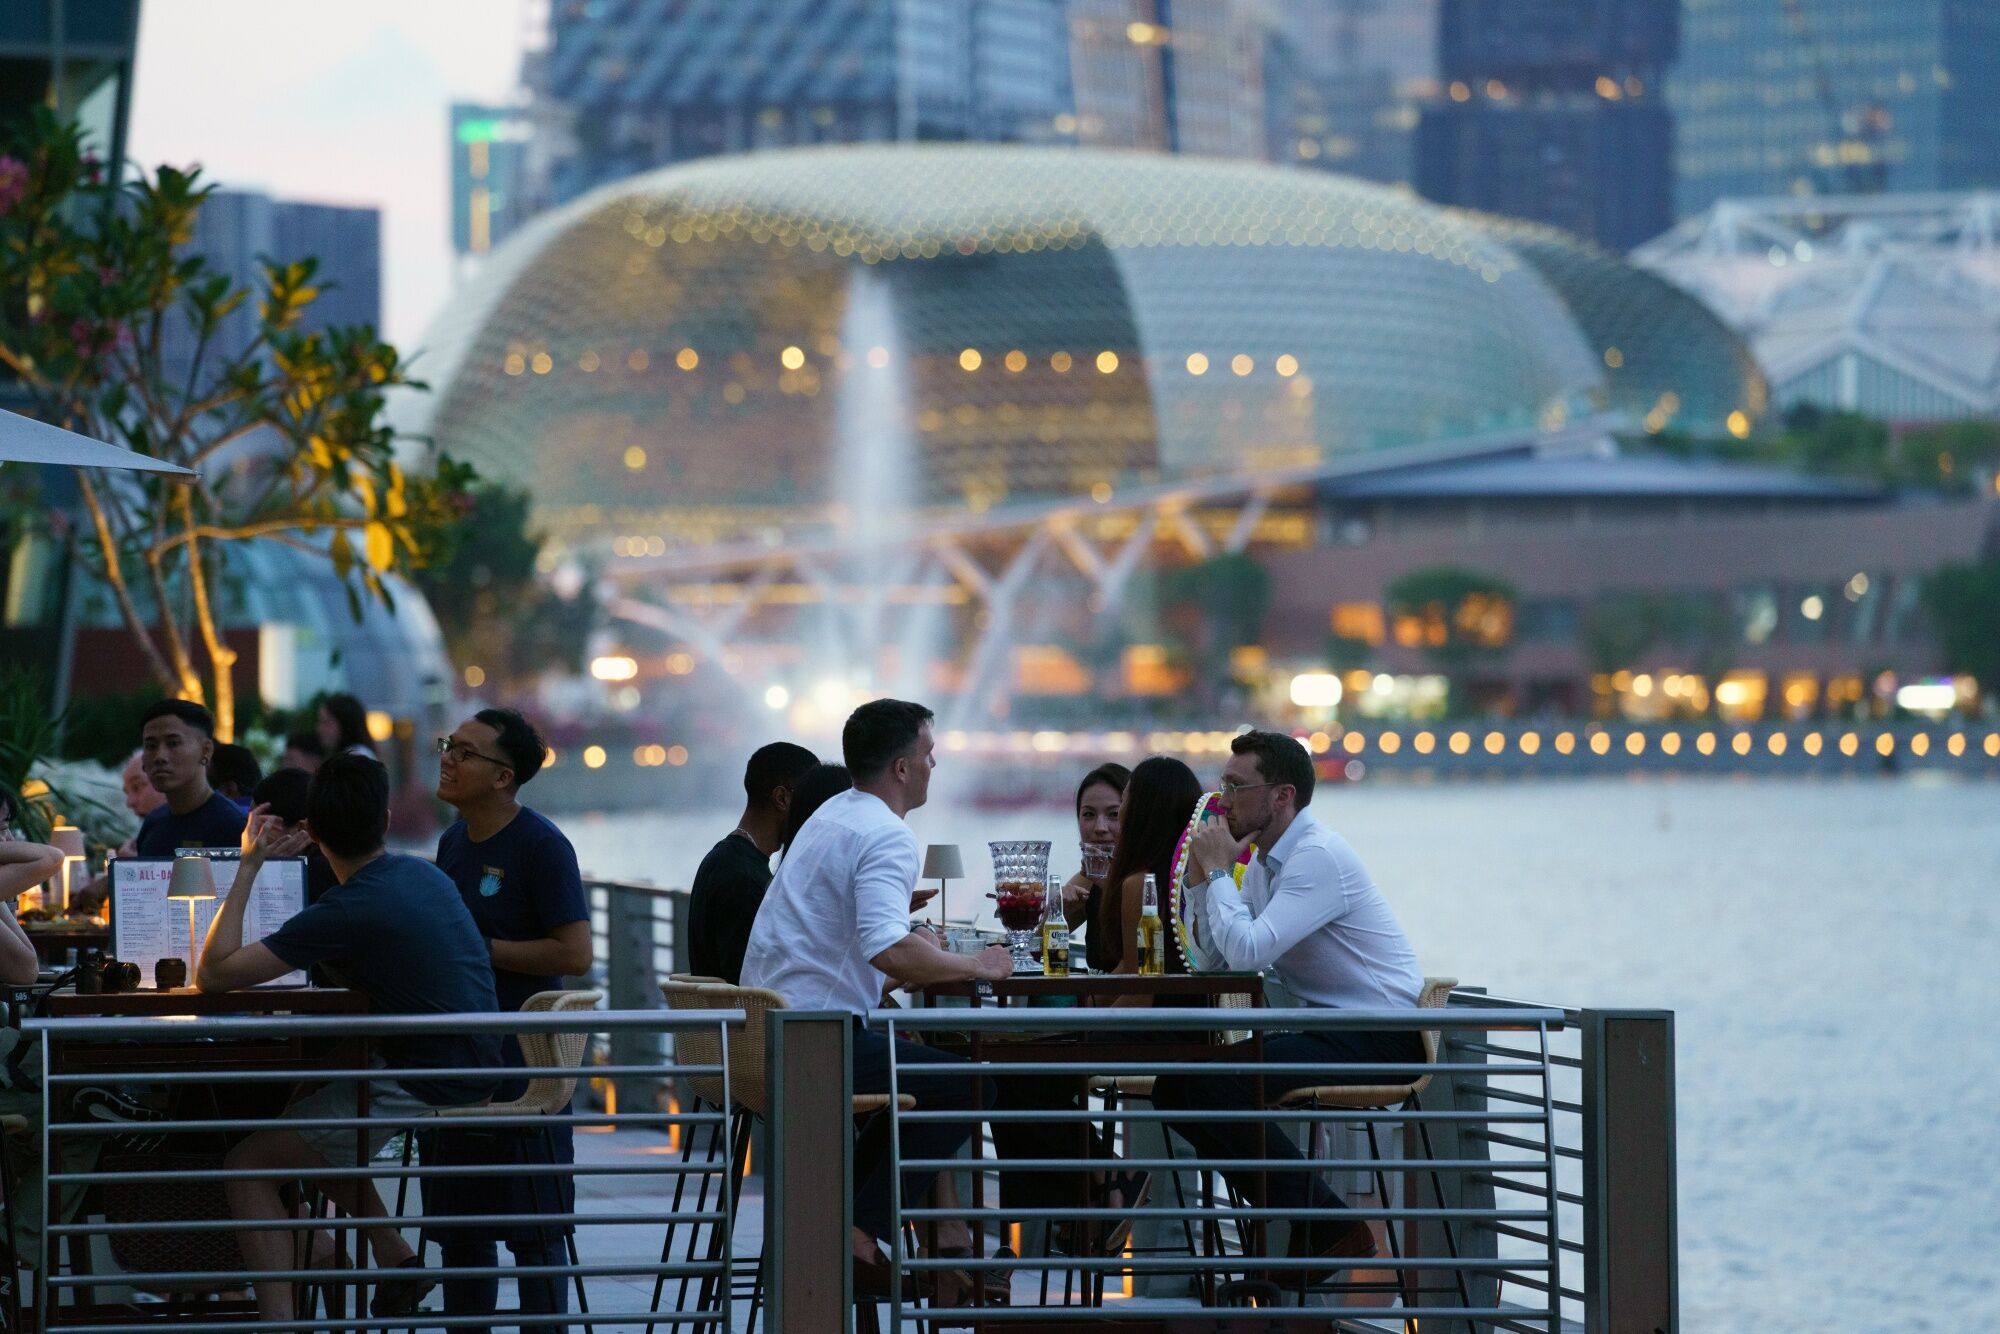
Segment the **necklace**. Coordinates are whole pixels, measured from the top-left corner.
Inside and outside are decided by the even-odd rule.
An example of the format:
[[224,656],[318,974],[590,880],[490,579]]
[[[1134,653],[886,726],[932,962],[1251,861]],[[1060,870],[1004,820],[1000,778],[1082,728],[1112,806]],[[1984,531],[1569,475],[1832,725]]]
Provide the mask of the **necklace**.
[[762,850],[755,837],[748,831],[739,824],[732,832],[733,835],[741,836],[761,852]]

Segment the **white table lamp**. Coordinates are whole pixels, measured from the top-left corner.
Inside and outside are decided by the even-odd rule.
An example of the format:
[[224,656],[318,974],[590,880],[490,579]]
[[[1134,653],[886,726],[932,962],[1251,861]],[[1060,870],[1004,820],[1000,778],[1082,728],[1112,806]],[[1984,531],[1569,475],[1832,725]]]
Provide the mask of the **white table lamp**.
[[194,903],[200,900],[214,900],[217,896],[212,865],[207,858],[196,856],[179,856],[174,863],[167,891],[168,900],[181,900],[187,903],[191,977],[197,968],[198,960],[195,926]]
[[63,853],[64,861],[60,879],[60,908],[67,913],[70,903],[70,897],[82,872],[86,855],[85,838],[82,830],[74,826],[59,824],[51,831],[50,844]]
[[949,924],[947,899],[949,878],[963,878],[965,874],[959,845],[941,844],[927,845],[922,873],[923,878],[939,880],[939,914],[941,924]]

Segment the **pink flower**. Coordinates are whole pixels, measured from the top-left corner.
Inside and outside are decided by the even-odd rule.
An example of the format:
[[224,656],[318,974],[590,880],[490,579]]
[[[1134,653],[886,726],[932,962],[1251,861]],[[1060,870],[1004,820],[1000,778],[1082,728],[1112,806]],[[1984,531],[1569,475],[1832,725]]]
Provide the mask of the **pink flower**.
[[6,214],[27,192],[29,174],[27,166],[19,160],[10,156],[0,156],[0,215]]

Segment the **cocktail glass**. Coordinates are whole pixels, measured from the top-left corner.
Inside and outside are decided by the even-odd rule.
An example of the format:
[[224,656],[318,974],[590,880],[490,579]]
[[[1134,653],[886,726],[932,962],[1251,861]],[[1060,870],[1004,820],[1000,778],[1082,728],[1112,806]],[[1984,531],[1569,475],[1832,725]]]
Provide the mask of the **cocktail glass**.
[[1027,967],[1034,961],[1045,904],[1047,871],[1051,845],[1047,840],[992,841],[989,846],[993,862],[997,915],[1007,936],[1008,945],[1017,970]]

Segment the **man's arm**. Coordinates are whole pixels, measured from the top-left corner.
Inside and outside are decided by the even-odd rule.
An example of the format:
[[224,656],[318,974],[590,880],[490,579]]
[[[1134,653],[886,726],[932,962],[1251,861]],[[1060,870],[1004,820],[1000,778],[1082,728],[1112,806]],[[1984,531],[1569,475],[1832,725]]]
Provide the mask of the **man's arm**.
[[589,921],[580,919],[557,927],[547,937],[525,941],[489,940],[492,964],[498,969],[528,974],[570,976],[579,976],[589,972],[593,961],[593,949]]
[[290,857],[304,850],[309,841],[303,832],[285,832],[282,822],[268,816],[266,806],[258,806],[247,821],[242,836],[242,855],[230,889],[212,922],[196,968],[195,986],[204,993],[241,989],[277,978],[293,970],[261,941],[245,947],[242,941],[242,922],[255,881],[269,856]]
[[1263,913],[1253,916],[1243,896],[1220,881],[1227,872],[1219,868],[1198,892],[1203,899],[1212,938],[1231,970],[1252,971],[1269,967],[1312,932],[1340,916],[1346,904],[1340,867],[1316,849],[1299,852],[1282,870]]
[[901,940],[871,957],[871,964],[903,986],[919,988],[941,982],[968,980],[998,980],[1012,974],[1012,958],[1003,946],[994,945],[973,956],[960,955],[938,948],[926,931],[912,930]]

